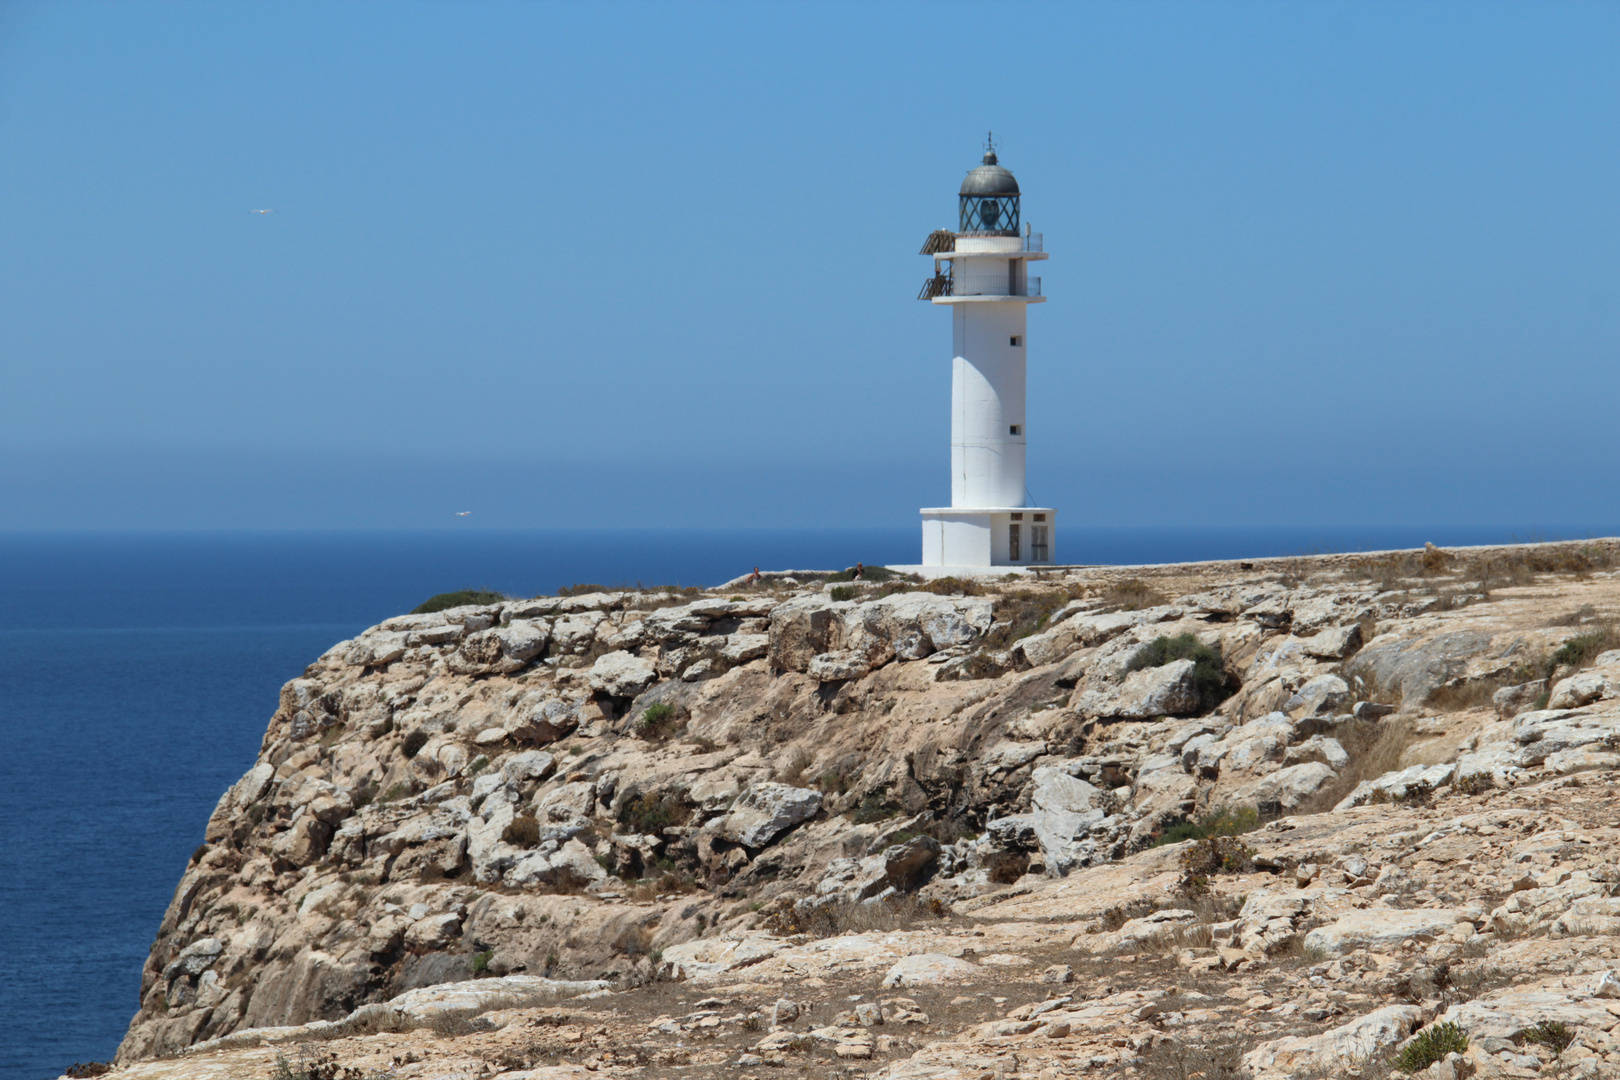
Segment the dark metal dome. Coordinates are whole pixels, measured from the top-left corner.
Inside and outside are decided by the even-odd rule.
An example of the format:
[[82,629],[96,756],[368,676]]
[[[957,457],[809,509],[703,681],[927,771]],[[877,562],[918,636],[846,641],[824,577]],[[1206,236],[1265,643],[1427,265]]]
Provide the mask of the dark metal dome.
[[968,173],[958,194],[962,196],[1015,196],[1019,194],[1019,187],[1012,173],[999,165],[994,150],[989,150],[984,155],[983,164]]

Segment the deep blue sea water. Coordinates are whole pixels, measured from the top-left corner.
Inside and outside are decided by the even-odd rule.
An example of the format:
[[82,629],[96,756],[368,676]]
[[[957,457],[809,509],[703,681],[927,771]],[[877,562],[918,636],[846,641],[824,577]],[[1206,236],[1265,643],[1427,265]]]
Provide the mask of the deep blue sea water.
[[[218,796],[252,764],[280,686],[333,643],[442,591],[473,586],[532,596],[572,583],[714,584],[760,566],[819,568],[916,561],[918,529],[810,531],[291,533],[0,535],[0,1018],[0,1080],[42,1080],[75,1061],[109,1060],[137,1006],[141,965],[170,896]],[[1065,560],[1116,564],[1357,550],[1616,535],[1618,528],[1349,528],[1345,529],[1065,529],[1060,554]]]

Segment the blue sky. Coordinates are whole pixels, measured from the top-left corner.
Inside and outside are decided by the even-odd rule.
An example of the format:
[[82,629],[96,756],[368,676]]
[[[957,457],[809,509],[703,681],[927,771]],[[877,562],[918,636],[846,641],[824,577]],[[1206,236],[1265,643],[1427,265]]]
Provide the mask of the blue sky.
[[0,19],[0,529],[130,527],[435,527],[472,508],[480,527],[611,525],[903,525],[948,498],[949,316],[913,298],[931,263],[915,254],[928,230],[953,223],[955,190],[992,127],[1052,257],[1041,269],[1049,300],[1030,314],[1030,490],[1072,523],[1139,525],[1608,522],[1615,513],[1620,333],[1620,7],[1612,4],[263,4],[6,4]]

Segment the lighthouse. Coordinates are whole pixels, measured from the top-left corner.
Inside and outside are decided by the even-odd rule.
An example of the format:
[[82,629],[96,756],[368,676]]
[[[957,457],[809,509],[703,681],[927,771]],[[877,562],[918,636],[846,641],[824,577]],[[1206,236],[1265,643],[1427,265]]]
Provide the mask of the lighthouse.
[[1026,567],[1053,562],[1055,509],[1031,506],[1026,483],[1026,317],[1029,304],[1042,303],[1041,279],[1029,273],[1032,263],[1046,259],[1042,238],[1021,222],[1020,188],[1012,173],[1000,164],[992,142],[979,166],[969,171],[959,191],[958,229],[932,232],[921,251],[934,259],[934,272],[918,297],[949,309],[952,319],[951,506],[922,509],[922,566],[928,568]]

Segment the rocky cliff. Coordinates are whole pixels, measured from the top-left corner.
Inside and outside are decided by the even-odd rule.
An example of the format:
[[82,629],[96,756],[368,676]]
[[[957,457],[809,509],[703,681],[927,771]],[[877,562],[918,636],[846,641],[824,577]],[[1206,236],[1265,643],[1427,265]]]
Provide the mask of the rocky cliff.
[[802,574],[701,592],[590,592],[397,617],[335,646],[284,688],[255,765],[221,799],[157,933],[118,1071],[133,1076],[265,1076],[286,1053],[297,1076],[410,1076],[739,1075],[762,1065],[854,1062],[890,1077],[1050,1077],[1111,1068],[1153,1076],[1387,1074],[1391,1057],[1439,1075],[1620,1075],[1620,872],[1615,869],[1620,752],[1620,586],[1614,542],[1056,573],[1043,580],[829,583]]

